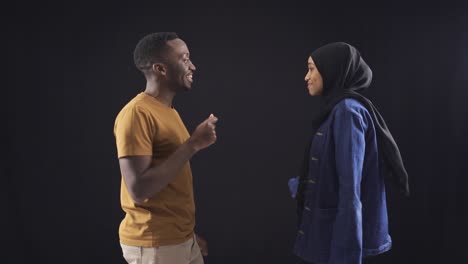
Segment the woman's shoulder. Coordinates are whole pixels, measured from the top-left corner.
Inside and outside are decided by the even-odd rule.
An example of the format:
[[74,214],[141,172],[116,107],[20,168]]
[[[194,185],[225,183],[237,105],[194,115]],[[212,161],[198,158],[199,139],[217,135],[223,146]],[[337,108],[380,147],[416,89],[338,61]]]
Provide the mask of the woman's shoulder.
[[334,114],[339,114],[337,115],[346,114],[350,114],[357,115],[362,117],[370,115],[366,107],[360,102],[356,99],[352,98],[345,98],[336,104],[333,110]]

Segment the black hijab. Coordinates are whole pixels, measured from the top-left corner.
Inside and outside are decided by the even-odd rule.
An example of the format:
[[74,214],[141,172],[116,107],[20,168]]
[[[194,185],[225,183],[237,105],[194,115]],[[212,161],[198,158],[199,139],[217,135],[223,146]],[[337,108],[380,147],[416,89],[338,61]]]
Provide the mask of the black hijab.
[[358,50],[349,44],[341,42],[324,45],[310,54],[323,80],[323,90],[322,94],[325,100],[325,106],[312,124],[313,126],[312,137],[307,145],[301,170],[297,199],[301,209],[303,205],[303,198],[304,182],[307,177],[309,160],[309,154],[312,141],[314,136],[321,124],[325,121],[329,114],[337,103],[346,98],[351,98],[355,99],[364,105],[369,112],[373,120],[376,130],[379,154],[383,159],[385,166],[384,170],[386,179],[390,179],[396,184],[398,188],[405,196],[409,196],[409,192],[408,175],[404,167],[403,162],[398,147],[389,130],[384,120],[371,101],[359,93],[369,87],[372,79],[372,71],[362,58]]

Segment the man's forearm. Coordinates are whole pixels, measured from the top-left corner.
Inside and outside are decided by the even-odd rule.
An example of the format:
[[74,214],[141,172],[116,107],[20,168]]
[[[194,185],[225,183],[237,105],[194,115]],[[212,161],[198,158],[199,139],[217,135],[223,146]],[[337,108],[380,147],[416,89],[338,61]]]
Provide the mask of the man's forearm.
[[173,153],[163,162],[155,166],[150,167],[142,173],[139,179],[140,191],[141,196],[145,199],[149,198],[153,196],[160,191],[165,187],[178,175],[180,171],[183,167],[191,158],[197,151],[189,139],[185,142]]

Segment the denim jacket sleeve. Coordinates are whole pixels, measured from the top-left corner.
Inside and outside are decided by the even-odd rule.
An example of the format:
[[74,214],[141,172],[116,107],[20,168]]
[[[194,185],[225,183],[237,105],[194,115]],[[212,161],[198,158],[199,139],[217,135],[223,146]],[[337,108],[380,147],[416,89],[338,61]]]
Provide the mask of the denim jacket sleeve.
[[299,183],[299,176],[295,176],[297,177],[290,178],[288,182],[288,185],[290,193],[292,198],[295,198],[297,194]]
[[338,179],[338,208],[331,239],[329,263],[332,264],[344,263],[349,264],[360,264],[362,257],[362,216],[360,194],[360,188],[365,150],[365,132],[368,126],[363,119],[362,115],[352,109],[339,109],[336,114],[333,124],[333,132],[335,148],[336,166],[336,171]]

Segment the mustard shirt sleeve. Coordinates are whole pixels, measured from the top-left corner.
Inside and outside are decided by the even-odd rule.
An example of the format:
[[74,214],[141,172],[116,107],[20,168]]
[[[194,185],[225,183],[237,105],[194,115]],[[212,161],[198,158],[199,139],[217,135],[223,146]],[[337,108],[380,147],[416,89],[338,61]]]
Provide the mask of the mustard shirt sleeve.
[[126,156],[151,155],[153,154],[153,135],[155,135],[156,129],[153,121],[150,117],[150,114],[145,111],[145,109],[136,107],[131,107],[131,108],[124,110],[118,117],[115,123],[114,132],[116,140],[118,159]]

